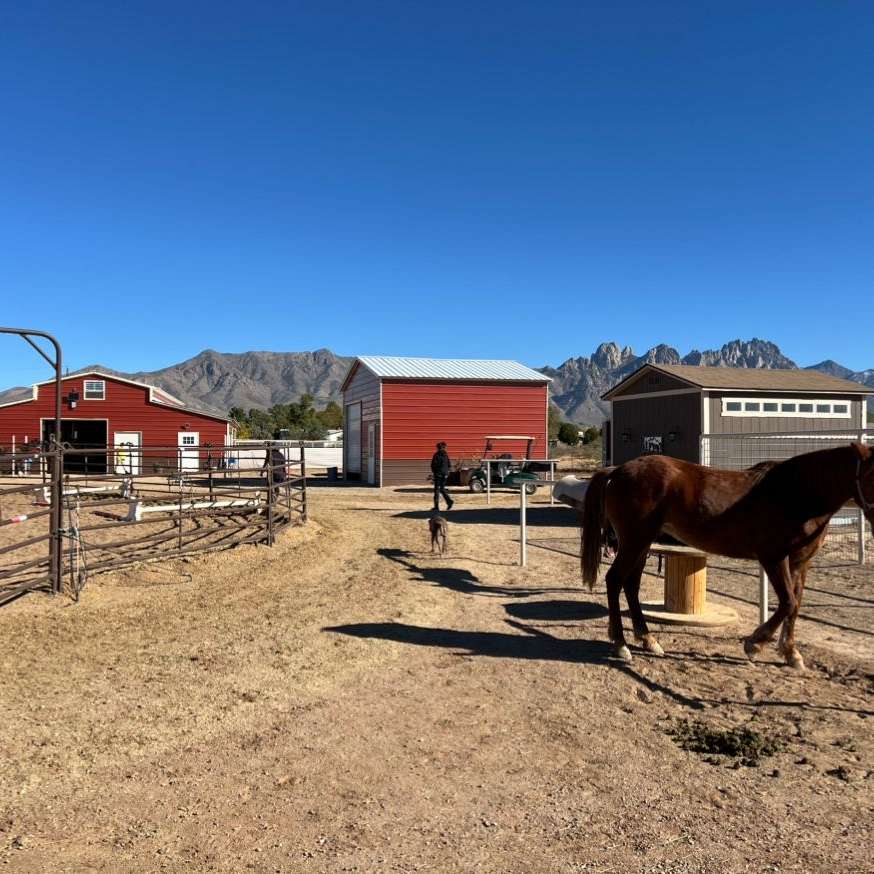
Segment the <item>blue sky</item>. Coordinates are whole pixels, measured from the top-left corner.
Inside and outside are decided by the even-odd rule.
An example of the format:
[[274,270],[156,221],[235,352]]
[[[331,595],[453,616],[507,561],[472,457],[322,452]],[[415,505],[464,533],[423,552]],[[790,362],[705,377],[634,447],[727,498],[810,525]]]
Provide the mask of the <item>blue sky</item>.
[[[755,336],[771,339],[802,365],[830,357],[856,369],[874,366],[874,168],[874,15],[866,2],[513,3],[256,3],[5,3],[0,10],[0,282],[3,324],[44,328],[59,335],[71,368],[98,361],[121,370],[151,369],[177,362],[207,347],[223,351],[331,349],[343,353],[515,358],[536,366],[587,353],[606,338],[643,350],[662,341],[686,351]],[[46,377],[45,365],[19,340],[0,337],[0,386]]]

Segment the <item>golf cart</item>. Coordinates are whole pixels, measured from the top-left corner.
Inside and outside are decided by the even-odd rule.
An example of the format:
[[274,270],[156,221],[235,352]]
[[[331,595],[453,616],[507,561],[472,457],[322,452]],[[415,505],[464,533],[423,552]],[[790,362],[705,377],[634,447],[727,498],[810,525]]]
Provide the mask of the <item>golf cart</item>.
[[[489,464],[483,463],[470,473],[469,486],[471,492],[478,493],[485,491],[487,483],[487,466],[491,466],[491,487],[499,486],[518,487],[525,483],[539,479],[537,471],[545,469],[541,463],[531,461],[530,457],[535,438],[530,436],[506,435],[486,436],[483,459],[497,459]],[[510,452],[498,453],[494,445],[501,441],[526,442],[525,459],[515,460]],[[533,483],[525,486],[526,494],[535,494],[536,487]]]

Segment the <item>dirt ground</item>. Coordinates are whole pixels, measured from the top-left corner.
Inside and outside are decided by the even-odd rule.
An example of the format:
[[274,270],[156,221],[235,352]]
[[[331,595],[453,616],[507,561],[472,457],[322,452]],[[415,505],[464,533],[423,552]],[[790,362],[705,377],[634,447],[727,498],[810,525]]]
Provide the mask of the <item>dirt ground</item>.
[[[714,559],[709,578],[711,597],[737,607],[740,625],[717,630],[663,628],[658,635],[668,654],[659,660],[636,649],[631,666],[612,660],[607,644],[604,589],[581,590],[572,513],[536,504],[530,511],[529,568],[518,568],[516,497],[505,495],[486,509],[484,497],[460,494],[450,518],[450,549],[442,559],[427,552],[427,491],[312,488],[310,524],[285,532],[273,549],[256,546],[94,577],[77,604],[34,593],[0,610],[3,646],[0,694],[5,726],[0,771],[0,862],[12,872],[563,872],[870,871],[874,802],[874,568],[823,566],[811,574],[798,636],[809,670],[801,675],[783,666],[772,648],[750,664],[738,640],[754,626],[757,581],[750,568]],[[750,728],[782,742],[782,749],[752,768],[732,758],[686,751],[666,732],[684,718],[715,728]],[[657,599],[662,581],[649,574],[644,594]]]

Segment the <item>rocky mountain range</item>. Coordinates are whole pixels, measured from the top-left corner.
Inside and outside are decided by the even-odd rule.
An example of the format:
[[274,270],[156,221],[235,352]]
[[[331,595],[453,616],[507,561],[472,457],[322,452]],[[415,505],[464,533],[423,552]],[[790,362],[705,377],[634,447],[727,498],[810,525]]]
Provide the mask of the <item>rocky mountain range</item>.
[[[208,349],[181,363],[155,371],[122,373],[100,365],[82,369],[96,369],[156,385],[170,392],[193,406],[226,414],[231,407],[264,408],[298,399],[304,392],[313,395],[319,408],[330,400],[340,400],[339,388],[353,358],[336,355],[327,348],[311,352],[270,352],[222,353]],[[537,369],[552,378],[551,398],[567,418],[580,424],[599,424],[609,408],[600,398],[610,387],[645,363],[765,368],[793,368],[797,366],[774,343],[756,338],[747,341],[733,340],[717,350],[692,351],[683,356],[673,347],[661,344],[639,356],[628,346],[623,348],[613,342],[601,343],[591,356],[572,357],[557,367],[546,366]],[[855,372],[830,359],[809,368],[874,387],[874,369]],[[29,395],[29,388],[0,392],[0,403]]]

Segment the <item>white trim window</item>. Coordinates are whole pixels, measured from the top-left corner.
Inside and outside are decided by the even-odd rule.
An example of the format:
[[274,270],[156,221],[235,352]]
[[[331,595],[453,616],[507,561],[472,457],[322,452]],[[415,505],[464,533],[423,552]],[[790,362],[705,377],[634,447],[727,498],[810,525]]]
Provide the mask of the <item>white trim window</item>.
[[722,397],[722,415],[728,417],[818,418],[845,419],[852,419],[852,403],[848,400],[833,400],[810,398]]
[[105,380],[84,380],[83,391],[83,396],[84,400],[105,400],[106,397]]

